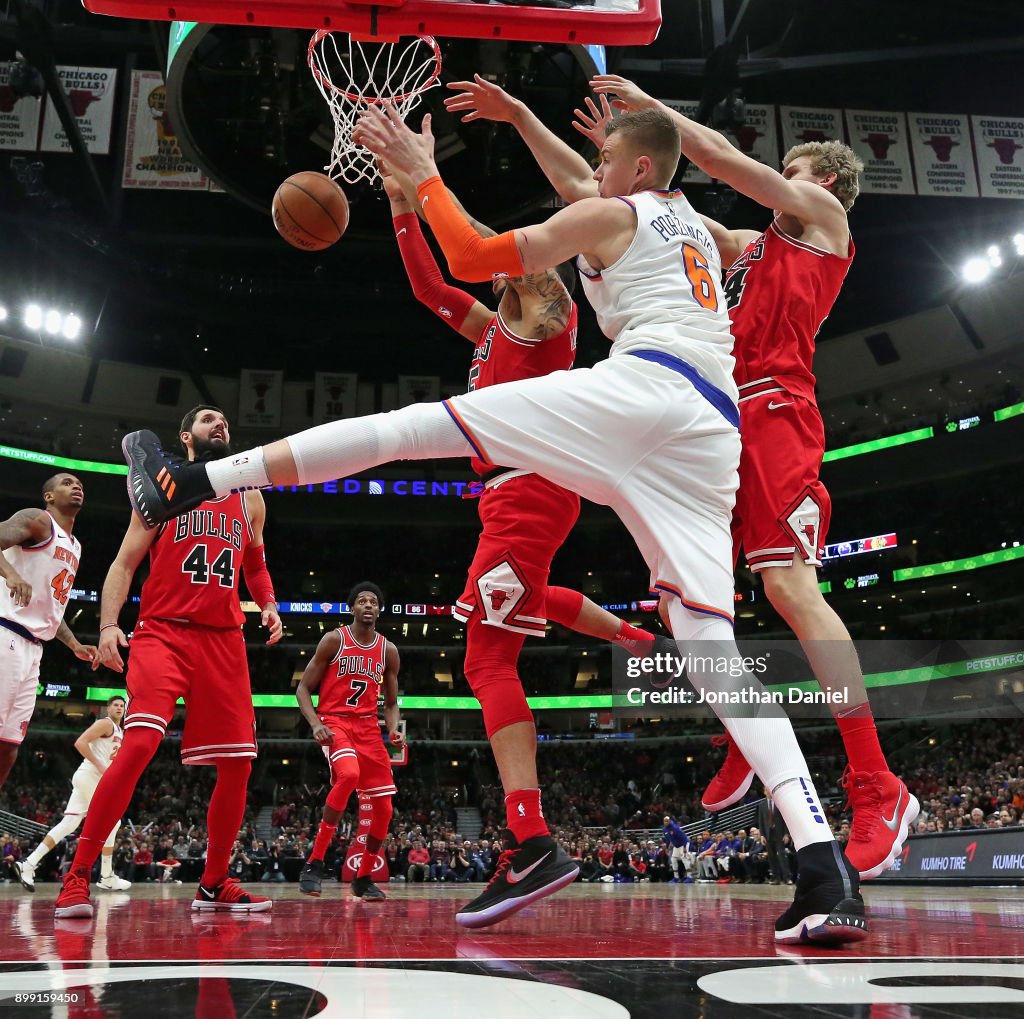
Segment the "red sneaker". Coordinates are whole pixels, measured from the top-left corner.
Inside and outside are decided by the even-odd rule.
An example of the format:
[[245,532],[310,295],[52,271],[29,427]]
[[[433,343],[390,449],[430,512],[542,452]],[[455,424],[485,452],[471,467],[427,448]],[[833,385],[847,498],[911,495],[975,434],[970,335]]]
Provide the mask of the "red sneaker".
[[862,880],[872,879],[889,869],[898,855],[912,825],[920,811],[920,804],[900,779],[890,772],[858,773],[848,767],[842,779],[853,814],[850,839],[844,849],[849,860],[858,871]]
[[198,911],[261,912],[272,909],[273,903],[270,898],[246,892],[235,879],[226,878],[212,889],[200,884],[191,908]]
[[726,733],[712,738],[712,744],[716,746],[729,746],[725,761],[706,789],[702,797],[702,807],[709,813],[718,812],[738,802],[745,794],[751,785],[754,775],[754,771],[730,736]]
[[93,914],[93,906],[90,900],[88,876],[71,869],[63,879],[63,887],[56,901],[54,914],[55,918],[91,918]]

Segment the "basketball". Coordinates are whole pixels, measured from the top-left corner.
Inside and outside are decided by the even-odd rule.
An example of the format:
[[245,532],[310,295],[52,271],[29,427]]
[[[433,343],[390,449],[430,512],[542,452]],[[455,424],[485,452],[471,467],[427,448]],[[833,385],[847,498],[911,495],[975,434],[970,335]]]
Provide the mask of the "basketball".
[[318,251],[328,248],[339,240],[347,228],[349,217],[349,205],[345,193],[337,183],[325,174],[311,171],[303,171],[290,176],[278,188],[272,201],[272,214],[275,227],[282,238],[294,247],[307,251]]

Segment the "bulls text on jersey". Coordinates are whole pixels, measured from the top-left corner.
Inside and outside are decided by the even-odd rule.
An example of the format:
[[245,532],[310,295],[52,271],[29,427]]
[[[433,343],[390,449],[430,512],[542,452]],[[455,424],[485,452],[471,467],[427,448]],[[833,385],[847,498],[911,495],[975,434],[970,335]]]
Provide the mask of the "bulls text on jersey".
[[174,542],[206,536],[219,537],[240,552],[243,544],[243,529],[242,520],[233,519],[228,527],[228,514],[205,509],[195,509],[187,514],[177,517],[174,522]]

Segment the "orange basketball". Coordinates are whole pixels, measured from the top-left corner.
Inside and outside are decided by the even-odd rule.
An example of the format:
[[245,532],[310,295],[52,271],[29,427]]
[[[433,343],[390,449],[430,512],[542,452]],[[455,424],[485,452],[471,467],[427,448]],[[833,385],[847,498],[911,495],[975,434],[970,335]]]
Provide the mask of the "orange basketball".
[[339,185],[325,174],[304,170],[291,176],[281,183],[274,196],[272,206],[273,221],[278,233],[291,245],[305,251],[322,251],[337,242],[345,232],[349,219],[349,205],[345,194]]

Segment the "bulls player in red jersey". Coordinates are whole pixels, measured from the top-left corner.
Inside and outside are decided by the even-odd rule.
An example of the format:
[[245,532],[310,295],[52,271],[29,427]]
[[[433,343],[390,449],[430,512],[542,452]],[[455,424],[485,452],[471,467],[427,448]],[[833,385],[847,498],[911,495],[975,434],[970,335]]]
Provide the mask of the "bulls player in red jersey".
[[[271,900],[244,891],[227,873],[230,853],[243,819],[251,762],[256,756],[255,725],[238,590],[241,573],[251,596],[262,608],[261,623],[268,628],[270,645],[281,639],[282,627],[264,554],[263,533],[266,511],[262,493],[250,491],[209,500],[160,529],[145,530],[134,513],[121,547],[108,572],[101,595],[99,661],[119,674],[125,667],[119,650],[129,644],[117,621],[135,572],[148,552],[151,572],[142,587],[139,619],[132,639],[127,678],[128,700],[122,747],[100,779],[55,911],[57,917],[92,916],[88,875],[109,831],[124,813],[138,780],[164,736],[179,697],[184,699],[187,715],[181,742],[182,762],[187,765],[213,765],[218,775],[207,813],[208,839],[207,859],[192,909],[249,912],[271,909]],[[220,409],[202,404],[184,416],[179,436],[189,460],[201,460],[230,452],[229,425]]]
[[[546,847],[551,837],[542,813],[536,766],[536,729],[517,672],[517,659],[527,636],[544,636],[547,620],[621,646],[635,655],[652,651],[656,637],[612,615],[576,591],[547,584],[552,560],[580,516],[579,496],[533,473],[501,467],[474,456],[470,463],[483,485],[478,507],[482,528],[463,594],[456,601],[455,616],[466,624],[465,676],[479,702],[506,796],[507,822],[506,844]],[[579,314],[572,297],[576,281],[575,267],[569,261],[542,273],[497,280],[491,286],[499,305],[495,311],[461,289],[446,284],[420,229],[415,188],[383,167],[383,183],[391,203],[395,234],[416,298],[474,346],[468,386],[469,391],[573,368]],[[457,914],[458,923],[471,927],[497,922],[540,897],[532,887],[525,896],[508,896],[494,902],[491,887]],[[542,894],[554,891],[572,877],[567,866],[553,876]],[[483,236],[494,236],[492,229],[472,219],[473,227]]]
[[[386,733],[393,746],[402,745],[397,698],[400,660],[396,646],[377,631],[376,625],[384,598],[379,586],[366,580],[354,586],[347,600],[354,618],[351,625],[336,628],[322,638],[295,692],[299,707],[328,761],[332,783],[311,854],[300,876],[299,887],[305,895],[320,896],[325,854],[353,790],[371,799],[372,815],[364,853],[351,888],[353,897],[380,902],[387,896],[372,882],[372,874],[392,817],[391,797],[396,793],[390,759],[382,741],[377,715],[378,695],[383,692]],[[313,707],[312,694],[319,692],[318,706]]]
[[[736,555],[742,546],[750,570],[760,574],[767,598],[799,638],[822,688],[841,695],[835,716],[850,762],[843,780],[853,812],[853,824],[845,852],[864,880],[875,877],[892,866],[918,813],[918,801],[888,767],[877,734],[857,654],[845,625],[824,599],[817,580],[832,506],[820,474],[825,439],[822,418],[815,399],[812,365],[816,335],[831,310],[855,255],[847,215],[859,191],[860,162],[853,150],[839,141],[807,142],[786,152],[781,173],[741,153],[719,133],[668,109],[618,75],[595,76],[590,85],[602,98],[603,114],[591,103],[591,117],[581,115],[579,129],[589,134],[610,111],[603,96],[616,95],[615,106],[629,111],[658,106],[671,114],[680,132],[682,152],[699,168],[774,212],[766,231],[730,230],[704,217],[720,249],[732,327],[743,440],[733,530]],[[729,735],[718,738],[729,746],[726,761],[703,795],[703,805],[710,811],[721,810],[743,798],[755,772]]]

